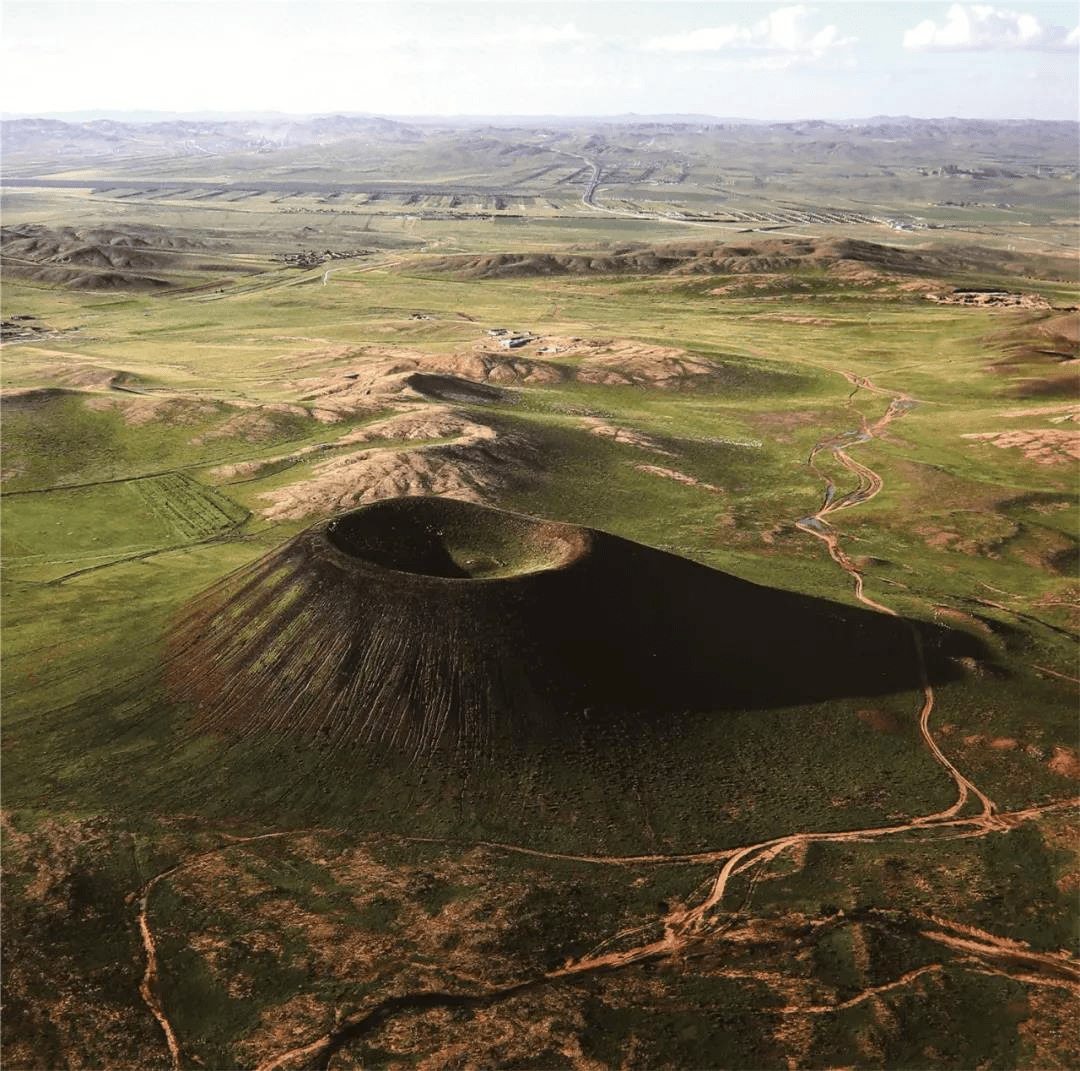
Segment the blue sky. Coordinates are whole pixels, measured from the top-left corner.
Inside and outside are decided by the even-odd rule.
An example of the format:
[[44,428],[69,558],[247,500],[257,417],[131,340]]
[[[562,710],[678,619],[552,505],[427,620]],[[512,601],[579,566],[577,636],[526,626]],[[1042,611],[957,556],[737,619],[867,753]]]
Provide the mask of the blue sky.
[[460,2],[297,0],[4,0],[0,5],[0,103],[6,115],[89,111],[281,111],[297,113],[360,111],[389,115],[693,113],[762,119],[843,118],[890,115],[1076,119],[1078,115],[1078,9],[1074,3],[927,3],[903,0],[798,4],[611,0]]

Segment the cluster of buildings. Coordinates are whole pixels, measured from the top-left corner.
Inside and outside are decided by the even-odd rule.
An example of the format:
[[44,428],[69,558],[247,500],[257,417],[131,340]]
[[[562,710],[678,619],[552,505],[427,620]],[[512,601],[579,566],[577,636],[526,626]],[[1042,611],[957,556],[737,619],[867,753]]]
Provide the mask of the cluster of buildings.
[[367,255],[374,252],[370,249],[338,250],[337,251],[329,250],[318,251],[314,250],[306,250],[295,253],[289,253],[278,255],[275,259],[298,268],[316,268],[328,260],[343,259],[350,259]]
[[499,340],[500,345],[505,349],[513,349],[523,346],[535,338],[530,332],[512,332],[505,328],[492,328],[487,331],[488,336]]

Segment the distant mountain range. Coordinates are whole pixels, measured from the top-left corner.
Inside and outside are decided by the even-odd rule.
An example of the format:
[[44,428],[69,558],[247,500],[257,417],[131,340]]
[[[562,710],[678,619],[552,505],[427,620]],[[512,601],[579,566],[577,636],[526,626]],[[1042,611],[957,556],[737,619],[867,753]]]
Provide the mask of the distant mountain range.
[[360,114],[297,116],[281,113],[194,115],[159,113],[129,113],[117,118],[45,117],[7,118],[0,125],[4,151],[10,158],[25,151],[63,158],[97,155],[145,156],[158,153],[189,155],[243,151],[268,151],[361,138],[389,142],[418,142],[430,134],[473,133],[496,129],[565,135],[571,133],[620,137],[632,132],[686,134],[745,131],[749,138],[818,138],[910,139],[922,142],[962,138],[991,142],[1001,134],[1020,135],[1024,141],[1075,144],[1080,125],[1072,121],[979,120],[950,118],[877,117],[842,121],[808,120],[773,122],[699,115],[622,115],[610,117],[494,116],[393,118]]
[[367,112],[348,111],[329,113],[289,113],[277,111],[193,112],[88,110],[68,112],[15,113],[0,111],[3,122],[30,120],[58,121],[69,124],[112,122],[123,124],[155,124],[179,122],[226,123],[304,124],[328,119],[373,120],[428,126],[472,127],[482,125],[519,127],[552,126],[578,126],[586,124],[636,125],[653,123],[703,125],[839,127],[844,128],[878,125],[919,126],[926,124],[957,126],[992,124],[1006,126],[1026,125],[1033,122],[1078,125],[1072,120],[1056,120],[890,116],[855,117],[840,119],[793,118],[782,120],[764,120],[738,116],[719,116],[701,113],[624,113],[616,115],[421,115],[383,115]]

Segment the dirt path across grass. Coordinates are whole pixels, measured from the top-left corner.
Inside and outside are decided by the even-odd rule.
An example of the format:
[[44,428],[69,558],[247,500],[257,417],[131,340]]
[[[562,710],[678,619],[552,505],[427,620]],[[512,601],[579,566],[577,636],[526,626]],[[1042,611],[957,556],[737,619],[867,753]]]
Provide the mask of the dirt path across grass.
[[[889,397],[890,401],[885,413],[871,424],[860,416],[860,429],[829,437],[814,445],[807,464],[825,483],[824,499],[817,512],[798,521],[796,527],[824,543],[831,557],[853,580],[855,598],[877,612],[899,618],[897,611],[874,600],[865,594],[863,572],[840,546],[841,533],[827,520],[831,515],[869,501],[882,491],[885,482],[877,473],[851,458],[847,451],[853,446],[871,441],[888,425],[914,408],[917,402],[905,392],[885,390],[876,386],[867,378],[847,371],[842,373],[854,386],[849,402],[860,389]],[[953,805],[939,814],[918,820],[923,823],[959,814],[971,794],[979,800],[985,817],[989,820],[996,810],[995,803],[963,775],[941,750],[930,731],[929,724],[935,701],[934,691],[929,681],[920,639],[912,627],[911,636],[920,673],[923,701],[919,716],[919,729],[923,740],[935,760],[946,769],[957,786],[958,796]],[[815,459],[823,451],[829,452],[842,466],[857,475],[857,487],[837,497],[835,482],[817,466]]]

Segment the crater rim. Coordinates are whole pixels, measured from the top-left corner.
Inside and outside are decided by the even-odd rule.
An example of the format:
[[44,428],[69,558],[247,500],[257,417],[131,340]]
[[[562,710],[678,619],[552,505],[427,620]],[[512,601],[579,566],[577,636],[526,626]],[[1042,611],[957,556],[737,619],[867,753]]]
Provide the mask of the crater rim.
[[317,525],[312,533],[318,549],[348,571],[390,573],[419,582],[476,584],[507,583],[565,570],[589,554],[593,541],[589,528],[553,521],[465,501],[428,496],[406,496],[370,503]]

